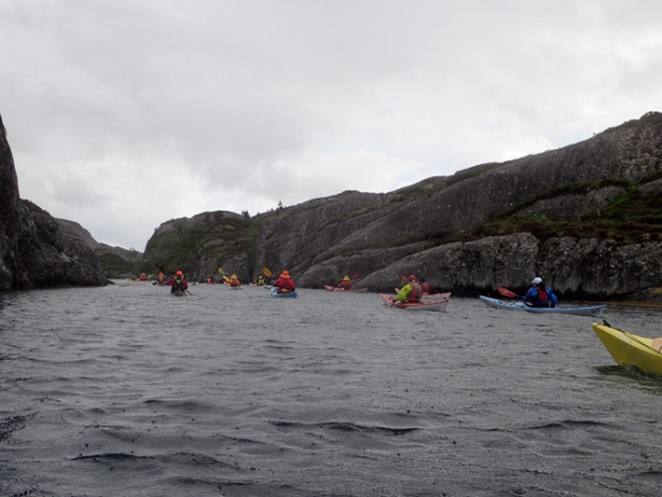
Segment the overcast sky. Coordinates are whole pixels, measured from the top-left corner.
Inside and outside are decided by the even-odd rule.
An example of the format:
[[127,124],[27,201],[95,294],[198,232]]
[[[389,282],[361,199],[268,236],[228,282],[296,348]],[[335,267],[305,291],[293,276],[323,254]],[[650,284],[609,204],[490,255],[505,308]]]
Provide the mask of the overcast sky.
[[478,163],[510,159],[570,144],[662,106],[662,1],[466,1],[304,0],[238,1],[0,0],[0,108],[15,160],[21,194],[55,215],[82,223],[97,240],[142,250],[156,227],[165,220],[210,210],[265,211],[282,201],[286,205],[351,189],[374,192],[389,191],[435,175],[446,175]]

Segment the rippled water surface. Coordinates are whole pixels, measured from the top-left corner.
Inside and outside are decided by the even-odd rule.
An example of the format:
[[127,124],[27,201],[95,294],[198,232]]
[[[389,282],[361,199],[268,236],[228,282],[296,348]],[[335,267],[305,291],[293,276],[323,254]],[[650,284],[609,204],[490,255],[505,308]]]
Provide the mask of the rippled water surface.
[[[91,288],[0,294],[0,496],[566,496],[662,496],[662,381],[617,367],[590,328],[591,317],[529,315],[489,308],[476,299],[452,299],[445,313],[401,311],[384,307],[375,294],[341,294],[302,289],[299,299],[274,299],[261,287],[235,291],[219,286],[193,286],[191,296],[179,299],[148,283]],[[611,307],[606,316],[612,324],[649,336],[662,335],[661,311]]]

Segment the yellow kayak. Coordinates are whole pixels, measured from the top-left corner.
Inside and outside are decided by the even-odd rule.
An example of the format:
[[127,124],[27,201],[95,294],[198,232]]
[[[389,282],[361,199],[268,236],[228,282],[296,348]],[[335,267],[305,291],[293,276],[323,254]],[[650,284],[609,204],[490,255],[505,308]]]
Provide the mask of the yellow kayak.
[[604,325],[594,323],[592,326],[593,330],[597,335],[613,358],[620,365],[633,366],[647,373],[657,375],[662,375],[662,338],[656,338],[654,339],[641,336]]

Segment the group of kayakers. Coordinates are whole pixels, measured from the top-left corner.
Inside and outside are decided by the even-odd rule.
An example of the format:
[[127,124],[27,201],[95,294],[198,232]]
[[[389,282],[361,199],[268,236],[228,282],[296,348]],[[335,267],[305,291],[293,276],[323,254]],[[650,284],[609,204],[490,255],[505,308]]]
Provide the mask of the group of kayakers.
[[[396,289],[396,294],[393,298],[393,302],[408,303],[419,303],[423,295],[431,294],[432,290],[431,285],[422,278],[419,279],[415,274],[401,276],[401,279],[404,284],[398,289]],[[554,308],[558,303],[558,299],[552,288],[547,286],[541,277],[537,276],[531,281],[531,286],[522,299],[527,306],[541,308],[549,307]]]
[[[176,294],[184,294],[188,289],[189,284],[182,270],[177,270],[174,275],[167,275],[163,272],[159,273],[154,284],[157,284],[171,287],[171,293]],[[296,291],[296,283],[287,270],[283,270],[278,277],[270,286],[277,289],[278,293],[288,293]],[[232,288],[237,288],[241,286],[241,282],[237,274],[232,274],[230,277],[223,275],[223,283]],[[257,279],[255,285],[260,286],[266,286],[266,280],[261,274]],[[207,283],[214,283],[212,278],[208,277]]]
[[[396,294],[393,298],[393,302],[410,303],[419,303],[423,295],[432,294],[432,286],[423,279],[412,274],[401,276],[402,286],[396,290]],[[552,288],[547,286],[542,277],[536,276],[531,282],[531,286],[523,297],[525,304],[532,307],[556,307],[558,299]],[[174,275],[167,275],[160,271],[154,284],[169,285],[172,293],[182,294],[188,290],[188,282],[185,277],[182,270],[177,270]],[[296,292],[296,284],[288,270],[283,270],[276,280],[272,282],[271,286],[277,289],[278,293]],[[228,277],[221,271],[224,283],[231,288],[237,288],[241,286],[241,282],[236,273]],[[345,290],[351,290],[353,283],[352,278],[347,273],[336,286]],[[260,274],[257,278],[255,284],[259,286],[267,285],[264,275]],[[143,272],[137,279],[145,281],[147,275]],[[213,278],[209,277],[207,283],[214,283]]]

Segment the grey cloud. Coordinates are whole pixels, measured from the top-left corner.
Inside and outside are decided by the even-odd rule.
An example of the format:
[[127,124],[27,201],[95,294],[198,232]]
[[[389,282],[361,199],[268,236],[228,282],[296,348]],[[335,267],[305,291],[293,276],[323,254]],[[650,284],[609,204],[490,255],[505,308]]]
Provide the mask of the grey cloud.
[[[535,3],[531,2],[347,1],[197,1],[185,3],[171,1],[19,0],[0,2],[0,33],[5,57],[0,85],[0,107],[17,160],[22,193],[62,217],[77,216],[72,204],[87,205],[96,213],[87,226],[94,235],[137,246],[145,244],[123,227],[94,226],[97,217],[132,217],[138,205],[148,227],[196,209],[228,208],[247,202],[240,210],[256,211],[281,201],[290,203],[352,187],[381,191],[485,161],[505,159],[570,143],[655,108],[662,96],[659,67],[662,44],[656,24],[662,5],[646,1],[635,8],[613,1]],[[182,184],[190,189],[190,199],[180,205],[154,197],[149,204],[138,197],[143,189],[168,193]],[[73,193],[67,184],[49,179],[54,164],[64,168],[79,181]],[[74,172],[88,167],[106,178],[104,184]]]

